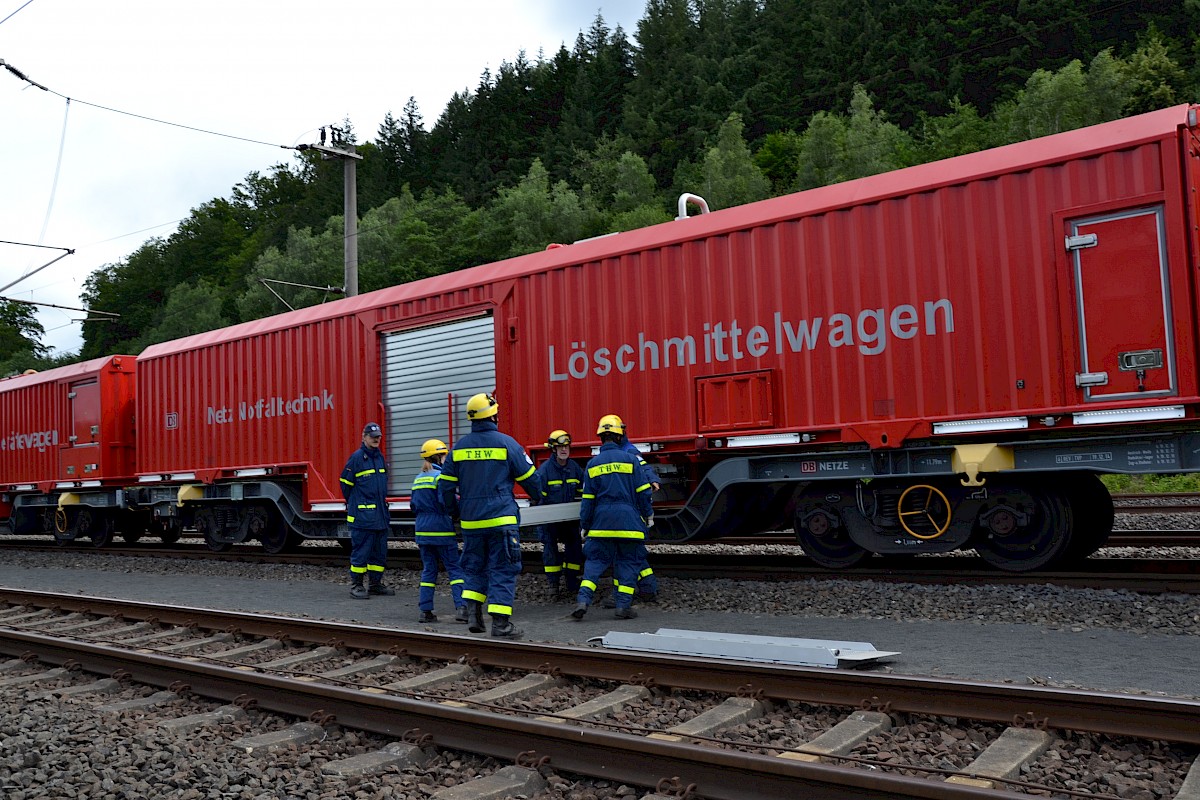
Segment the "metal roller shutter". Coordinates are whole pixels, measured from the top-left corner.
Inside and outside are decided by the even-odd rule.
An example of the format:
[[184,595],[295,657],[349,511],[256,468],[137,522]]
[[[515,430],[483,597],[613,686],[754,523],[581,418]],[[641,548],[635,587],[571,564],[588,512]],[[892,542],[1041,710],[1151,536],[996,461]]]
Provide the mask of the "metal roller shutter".
[[[492,315],[482,315],[427,327],[383,334],[381,340],[382,372],[382,396],[386,411],[385,427],[386,449],[391,467],[389,495],[408,494],[413,478],[421,466],[420,447],[425,440],[436,437],[450,444],[470,430],[465,414],[465,402],[472,394],[495,391],[495,357],[494,324]],[[447,428],[453,420],[453,433]]]

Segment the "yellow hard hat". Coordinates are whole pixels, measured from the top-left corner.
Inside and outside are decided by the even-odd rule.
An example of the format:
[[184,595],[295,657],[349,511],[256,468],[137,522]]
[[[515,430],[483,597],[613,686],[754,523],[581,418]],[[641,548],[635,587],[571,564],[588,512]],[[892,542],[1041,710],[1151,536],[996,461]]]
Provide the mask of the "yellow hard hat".
[[499,407],[494,397],[490,394],[485,393],[481,393],[473,396],[468,400],[466,408],[469,420],[485,419],[494,416],[498,413]]
[[626,427],[620,417],[614,414],[609,414],[601,418],[598,425],[597,434],[609,433],[624,434]]
[[441,454],[444,455],[448,453],[447,445],[442,441],[435,439],[431,439],[424,442],[420,451],[420,456],[425,459],[428,459],[435,455]]
[[553,448],[558,446],[569,445],[573,442],[569,433],[560,429],[556,429],[550,433],[547,439],[547,447]]

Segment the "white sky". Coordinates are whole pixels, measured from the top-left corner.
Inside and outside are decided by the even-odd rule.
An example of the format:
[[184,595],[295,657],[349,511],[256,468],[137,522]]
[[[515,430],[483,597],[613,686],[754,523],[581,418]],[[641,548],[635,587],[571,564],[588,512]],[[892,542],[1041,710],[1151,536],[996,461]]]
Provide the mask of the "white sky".
[[[278,145],[317,142],[316,128],[350,117],[359,141],[373,140],[386,112],[398,118],[408,97],[415,96],[428,129],[455,91],[476,88],[481,73],[525,51],[531,62],[542,49],[548,57],[602,13],[610,30],[620,25],[632,41],[646,0],[453,0],[439,3],[408,0],[37,0],[0,0],[0,35],[0,59],[52,91],[80,101],[170,122]],[[293,160],[292,151],[194,132],[103,110],[31,87],[0,67],[0,117],[5,143],[0,149],[0,240],[71,248],[77,251],[0,295],[79,308],[84,279],[95,269],[126,257],[151,236],[168,237],[193,208],[216,197],[225,197],[250,172]],[[0,244],[0,287],[62,254],[58,251]],[[77,311],[39,310],[49,347],[77,351],[82,342]]]

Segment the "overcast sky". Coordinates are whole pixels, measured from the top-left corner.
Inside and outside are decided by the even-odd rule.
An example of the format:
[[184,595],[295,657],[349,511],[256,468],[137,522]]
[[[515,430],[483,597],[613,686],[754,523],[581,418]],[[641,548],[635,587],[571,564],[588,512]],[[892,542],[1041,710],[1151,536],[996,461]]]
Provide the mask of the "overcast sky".
[[[481,73],[524,50],[531,61],[541,49],[549,56],[602,13],[610,29],[620,25],[632,40],[646,0],[455,0],[439,3],[398,0],[108,0],[0,0],[0,59],[51,91],[34,88],[0,67],[0,119],[6,144],[0,148],[0,240],[75,249],[73,253],[0,295],[67,306],[82,306],[79,294],[90,271],[127,256],[151,236],[169,236],[193,208],[216,197],[226,197],[247,174],[294,158],[283,146],[316,142],[316,128],[350,117],[360,141],[373,140],[387,111],[398,118],[408,97],[414,96],[429,128],[455,91],[476,88]],[[61,251],[0,244],[0,286],[57,257]],[[40,310],[49,347],[76,351],[82,343],[78,311]],[[155,123],[95,106],[266,143],[258,144]]]

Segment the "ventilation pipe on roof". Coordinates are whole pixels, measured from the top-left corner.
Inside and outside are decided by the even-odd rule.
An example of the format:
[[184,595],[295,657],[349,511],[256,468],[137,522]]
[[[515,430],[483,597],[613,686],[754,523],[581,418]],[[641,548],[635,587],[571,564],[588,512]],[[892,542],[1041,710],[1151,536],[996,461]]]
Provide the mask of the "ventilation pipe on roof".
[[700,209],[700,214],[707,214],[710,210],[706,201],[697,195],[688,193],[682,193],[678,200],[678,214],[675,220],[681,220],[688,217],[687,210],[687,206],[689,203],[697,205]]

